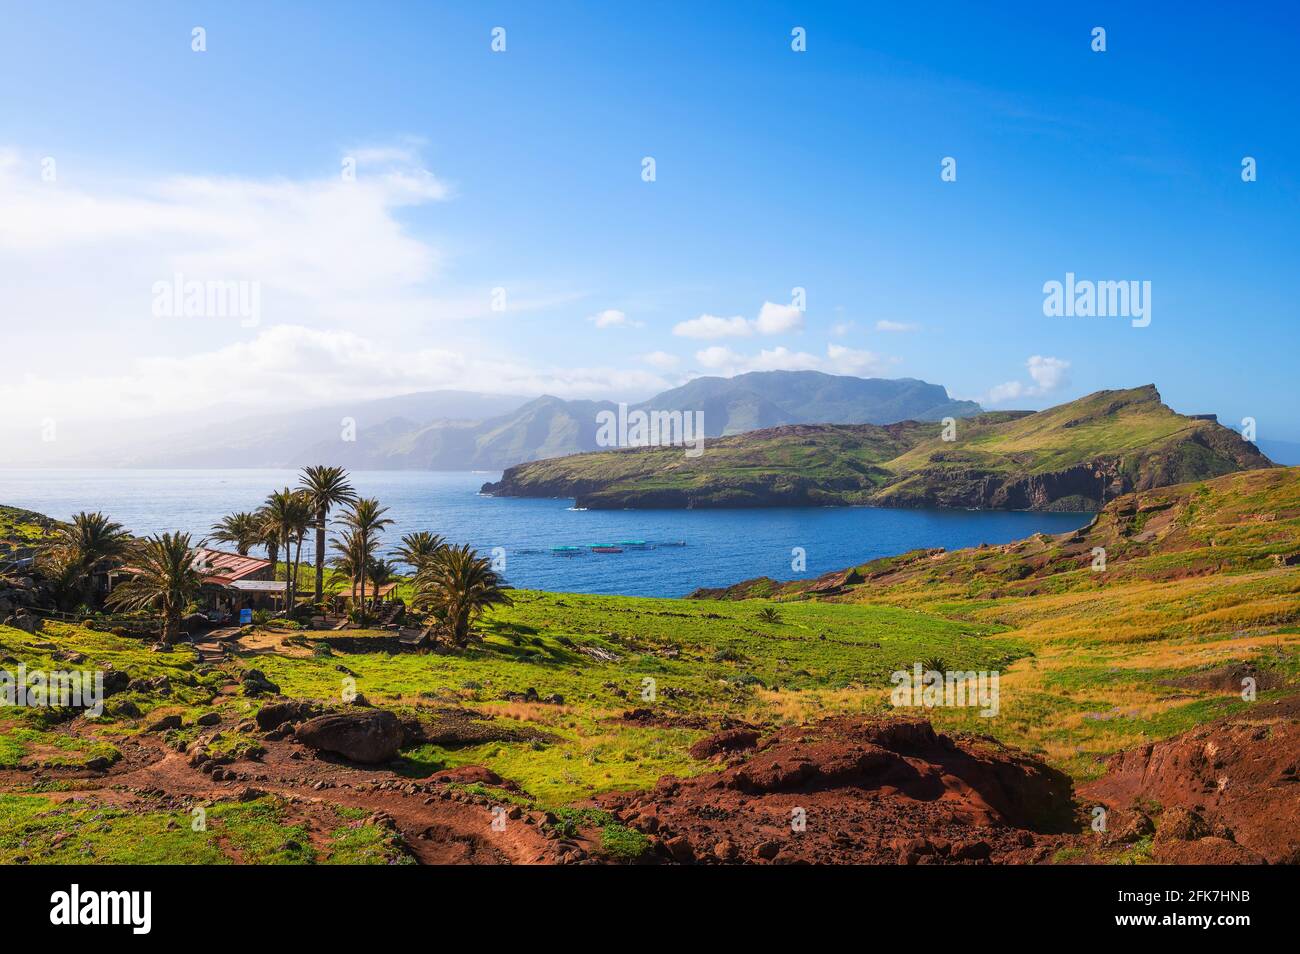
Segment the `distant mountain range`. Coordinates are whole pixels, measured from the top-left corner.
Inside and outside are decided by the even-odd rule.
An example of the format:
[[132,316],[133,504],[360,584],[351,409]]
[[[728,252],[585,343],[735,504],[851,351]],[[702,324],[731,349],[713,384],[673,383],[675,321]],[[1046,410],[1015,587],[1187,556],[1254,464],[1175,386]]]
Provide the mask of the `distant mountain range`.
[[[307,410],[251,416],[230,415],[226,420],[162,429],[154,436],[97,451],[94,463],[104,466],[179,468],[280,468],[312,463],[344,463],[344,458],[364,459],[366,455],[356,453],[358,446],[369,447],[423,427],[443,426],[453,431],[514,410],[528,399],[524,397],[449,390],[439,390],[368,401],[324,406]],[[318,459],[308,459],[312,448],[329,449]]]
[[914,421],[888,425],[801,424],[780,426],[710,440],[699,457],[688,455],[683,447],[644,447],[611,450],[527,463],[507,469],[499,482],[484,484],[483,492],[501,496],[576,498],[578,507],[599,509],[859,505],[900,507],[1082,511],[1097,509],[1120,494],[1273,465],[1255,446],[1210,418],[1179,415],[1164,404],[1154,385],[1125,390],[1099,392],[1041,412],[996,412],[981,415],[952,427]]
[[[813,372],[753,372],[732,378],[702,377],[632,406],[628,410],[702,411],[706,437],[736,434],[759,428],[806,422],[859,423],[890,423],[906,419],[937,420],[945,416],[962,417],[981,413],[978,403],[950,399],[944,387],[910,379],[866,379]],[[361,434],[352,446],[340,448],[336,437],[310,446],[290,462],[297,465],[328,459],[354,469],[499,470],[524,462],[596,450],[599,412],[617,411],[618,405],[611,401],[568,400],[545,395],[501,415],[476,422],[390,420]]]
[[[98,457],[99,464],[141,467],[292,467],[325,462],[353,469],[500,470],[529,461],[597,450],[598,413],[619,408],[612,401],[566,400],[549,395],[536,398],[460,391],[433,391],[374,401],[218,422],[158,436],[144,444],[122,447]],[[867,379],[808,371],[752,372],[731,378],[701,377],[632,406],[629,410],[702,411],[706,437],[733,435],[761,428],[804,423],[887,424],[905,420],[934,421],[947,417],[962,418],[982,413],[976,402],[952,400],[944,387],[913,379]]]

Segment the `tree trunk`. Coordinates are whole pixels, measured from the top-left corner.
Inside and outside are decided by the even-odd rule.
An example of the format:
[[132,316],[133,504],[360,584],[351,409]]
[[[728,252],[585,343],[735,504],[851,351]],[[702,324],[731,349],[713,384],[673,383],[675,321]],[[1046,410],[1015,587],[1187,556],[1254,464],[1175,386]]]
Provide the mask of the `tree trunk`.
[[294,545],[291,537],[286,548],[286,582],[287,616],[296,602],[295,594],[297,578],[294,554]]
[[364,624],[366,616],[365,611],[366,578],[365,563],[365,556],[363,553],[359,570],[359,581],[355,584],[357,588],[354,592],[354,601],[358,609],[359,615],[358,623]]
[[165,610],[163,632],[163,642],[167,644],[174,644],[179,641],[179,615],[173,609],[169,608]]
[[293,591],[295,606],[296,604],[296,598],[301,556],[302,545],[305,537],[305,533],[299,535],[296,542],[293,570]]
[[326,511],[322,508],[317,515],[315,545],[315,557],[316,561],[315,576],[315,585],[314,602],[319,605],[323,599],[324,566],[326,539]]

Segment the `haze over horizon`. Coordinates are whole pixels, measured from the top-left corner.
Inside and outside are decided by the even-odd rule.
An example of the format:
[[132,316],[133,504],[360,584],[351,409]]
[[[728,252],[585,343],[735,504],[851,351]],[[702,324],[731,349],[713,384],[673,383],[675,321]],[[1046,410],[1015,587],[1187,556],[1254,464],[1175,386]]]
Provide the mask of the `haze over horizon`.
[[[1296,350],[1294,129],[1280,122],[1298,92],[1289,61],[1297,14],[1250,8],[1223,15],[1167,4],[1135,11],[1113,3],[1080,15],[1032,7],[881,9],[864,18],[849,5],[754,4],[744,18],[679,3],[612,11],[562,3],[564,17],[517,3],[476,12],[397,4],[384,19],[341,6],[322,18],[307,4],[144,5],[82,11],[75,31],[52,9],[13,7],[0,46],[0,76],[25,94],[10,105],[0,137],[0,280],[11,374],[0,384],[1,432],[33,434],[53,419],[65,441],[82,432],[122,437],[159,419],[265,413],[441,389],[638,401],[695,377],[784,368],[925,381],[992,409],[1045,408],[1094,391],[1153,383],[1181,413],[1215,413],[1229,427],[1253,416],[1261,440],[1300,440],[1300,410],[1287,400]],[[1045,317],[1042,285],[1070,275],[1086,280],[1151,282],[1151,320]],[[256,283],[258,316],[159,317],[156,285],[193,280]],[[1106,26],[1107,51],[1089,49],[1093,25]],[[1258,181],[1241,180],[1245,156],[1258,160]],[[944,157],[956,159],[956,181],[941,181]],[[806,31],[806,52],[791,49],[794,28]],[[506,50],[491,49],[496,26],[505,28]]]

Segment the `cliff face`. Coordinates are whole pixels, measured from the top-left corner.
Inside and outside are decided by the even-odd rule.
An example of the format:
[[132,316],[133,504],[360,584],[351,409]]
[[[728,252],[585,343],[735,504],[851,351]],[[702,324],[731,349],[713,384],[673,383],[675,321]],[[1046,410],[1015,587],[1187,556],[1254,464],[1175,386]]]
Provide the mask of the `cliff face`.
[[1059,407],[1032,414],[989,414],[960,422],[955,434],[936,423],[905,422],[895,425],[803,425],[774,428],[708,441],[701,457],[685,458],[681,448],[640,448],[572,456],[511,467],[497,483],[484,484],[483,491],[492,495],[575,498],[578,506],[594,509],[861,505],[918,508],[1095,511],[1122,494],[1273,465],[1254,445],[1208,418],[1181,416],[1162,404],[1154,386],[1099,393]]

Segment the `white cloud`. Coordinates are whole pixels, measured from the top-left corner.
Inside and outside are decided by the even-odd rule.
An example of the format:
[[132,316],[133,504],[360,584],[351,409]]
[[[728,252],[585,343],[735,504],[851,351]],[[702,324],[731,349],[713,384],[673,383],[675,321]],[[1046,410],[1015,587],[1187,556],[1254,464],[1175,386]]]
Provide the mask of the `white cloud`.
[[1069,361],[1053,357],[1033,355],[1026,362],[1026,367],[1033,384],[1027,384],[1021,381],[1010,381],[994,386],[987,395],[986,402],[990,404],[996,404],[1015,399],[1046,396],[1069,384],[1068,370],[1071,365]]
[[695,353],[696,360],[703,367],[730,376],[751,371],[786,370],[817,370],[830,373],[853,375],[879,375],[887,372],[900,359],[879,355],[873,352],[829,344],[825,357],[801,351],[793,351],[783,346],[761,350],[757,355],[743,355],[723,346],[713,346]]
[[715,369],[737,364],[744,360],[740,355],[730,349],[723,346],[712,346],[695,353],[696,360],[705,368]]
[[[30,356],[26,372],[0,381],[5,416],[22,421],[50,416],[128,418],[242,402],[268,408],[332,400],[340,394],[388,394],[439,386],[488,387],[470,373],[577,394],[658,381],[649,370],[562,373],[467,358],[486,349],[433,324],[471,319],[502,319],[571,303],[586,296],[507,276],[446,287],[443,251],[408,228],[403,211],[444,201],[450,188],[420,164],[417,148],[407,145],[353,148],[332,162],[326,157],[321,175],[302,179],[164,175],[106,179],[70,159],[59,159],[53,181],[44,181],[39,160],[0,147],[0,272],[7,350]],[[260,314],[256,323],[230,318],[161,319],[153,315],[154,286],[179,274],[188,282],[246,282],[259,288]],[[506,289],[506,311],[494,310],[493,287]],[[348,180],[339,158],[355,161],[355,179]]]
[[832,326],[831,331],[832,336],[842,337],[848,334],[854,327],[854,322],[839,322]]
[[741,316],[726,318],[704,314],[696,318],[680,322],[673,327],[673,334],[677,336],[700,339],[714,339],[726,337],[746,337],[752,334],[753,330],[749,321]]
[[642,359],[645,363],[661,370],[670,370],[676,368],[681,360],[675,355],[662,351],[654,351],[642,356]]
[[803,312],[797,307],[793,305],[782,305],[764,301],[756,322],[756,330],[763,335],[771,335],[784,333],[801,329],[803,325]]
[[995,404],[1018,398],[1025,394],[1026,388],[1020,381],[1009,381],[991,388],[986,399],[986,403]]
[[867,350],[853,349],[832,344],[827,349],[828,367],[824,370],[831,370],[837,373],[857,375],[880,375],[886,373],[890,367],[899,363],[900,359],[881,355]]
[[383,341],[343,331],[284,325],[259,331],[252,339],[181,357],[145,357],[98,375],[12,377],[0,383],[0,405],[30,408],[30,413],[12,415],[13,424],[35,426],[45,417],[74,420],[99,419],[126,421],[155,415],[183,413],[211,406],[214,394],[233,407],[273,412],[443,388],[453,388],[514,394],[552,393],[564,397],[602,397],[631,393],[648,394],[672,385],[656,373],[635,369],[537,366],[499,357],[441,347],[412,348],[405,340]]
[[889,320],[878,320],[875,325],[875,330],[882,332],[900,333],[917,331],[920,327],[920,324],[893,321]]
[[643,323],[629,319],[625,312],[617,309],[606,309],[589,317],[588,321],[592,322],[596,328],[601,329],[615,327],[642,327]]
[[739,315],[727,318],[704,314],[694,319],[679,322],[673,329],[673,335],[707,340],[728,337],[747,337],[757,334],[767,336],[801,330],[803,326],[803,312],[794,305],[783,305],[765,301],[761,307],[757,319],[751,320]]
[[1047,357],[1035,355],[1028,360],[1027,365],[1030,376],[1035,382],[1040,393],[1046,393],[1054,391],[1068,383],[1068,370],[1071,362],[1053,357]]

